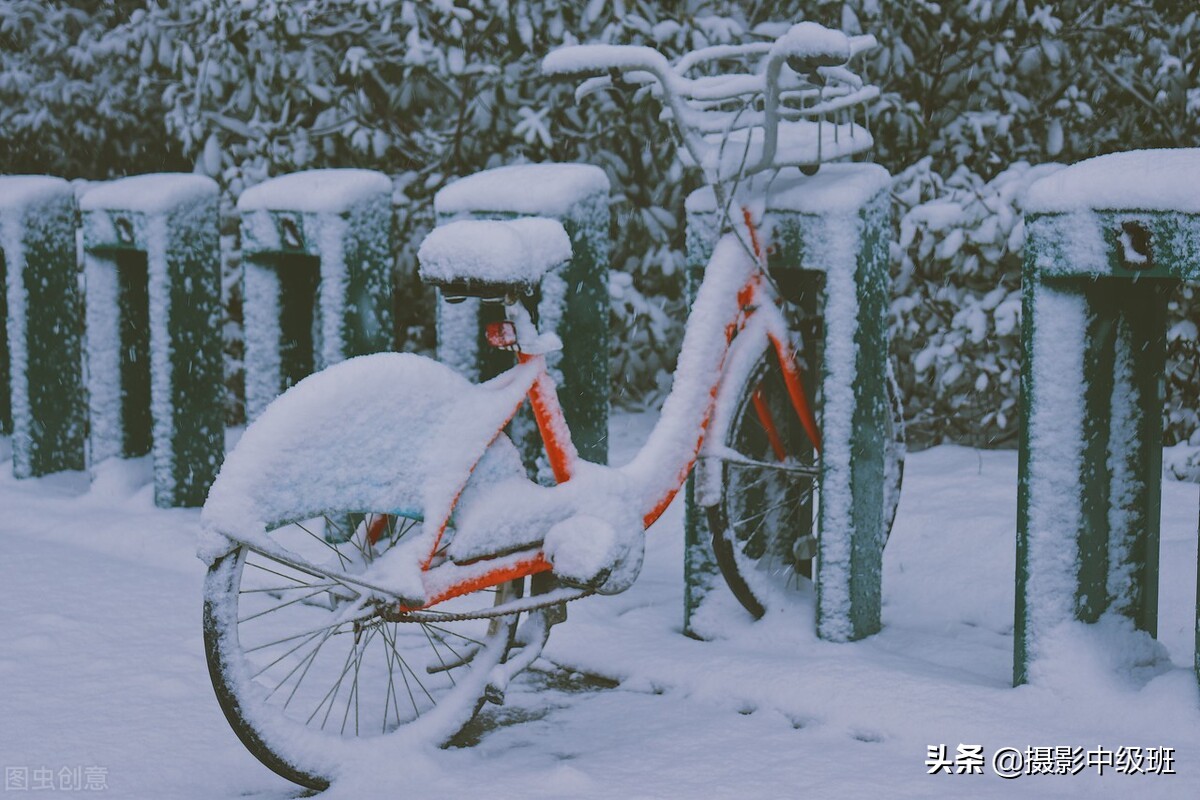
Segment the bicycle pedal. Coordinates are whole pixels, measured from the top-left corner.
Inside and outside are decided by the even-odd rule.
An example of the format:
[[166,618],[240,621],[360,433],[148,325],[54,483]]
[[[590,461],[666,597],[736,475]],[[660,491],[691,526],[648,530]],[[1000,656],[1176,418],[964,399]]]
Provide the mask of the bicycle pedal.
[[505,699],[505,690],[494,684],[490,683],[485,688],[483,694],[483,699],[489,703],[500,706],[504,705]]
[[[588,591],[595,591],[602,587],[611,575],[612,569],[604,569],[595,575],[585,580],[574,579],[555,573],[556,578],[561,585],[571,588]],[[563,614],[565,619],[565,604],[560,604],[563,608]]]
[[547,626],[553,626],[565,622],[568,617],[567,605],[565,602],[546,607],[543,611]]
[[811,534],[799,537],[794,543],[792,552],[793,558],[797,561],[807,560],[816,557],[817,553],[817,538]]

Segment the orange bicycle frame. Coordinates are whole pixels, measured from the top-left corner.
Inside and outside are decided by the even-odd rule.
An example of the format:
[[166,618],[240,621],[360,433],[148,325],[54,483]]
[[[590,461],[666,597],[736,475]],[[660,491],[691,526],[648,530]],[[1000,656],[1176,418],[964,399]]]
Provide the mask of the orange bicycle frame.
[[[461,564],[447,562],[434,567],[433,562],[448,523],[448,518],[442,522],[433,547],[421,569],[427,577],[428,601],[422,608],[428,608],[449,599],[499,585],[508,581],[553,570],[552,565],[540,550],[527,550]],[[535,362],[537,372],[526,393],[550,465],[557,483],[561,484],[573,479],[579,457],[559,401],[555,384],[547,371],[544,356],[527,354],[517,349],[517,363],[523,365]],[[781,370],[792,408],[817,451],[821,446],[818,428],[804,389],[795,351],[789,341],[769,331],[768,338]],[[668,491],[656,501],[642,521],[647,528],[661,516],[682,487],[698,456],[713,413],[725,366],[724,356],[722,366],[709,390],[709,401],[703,422],[684,469],[676,475]],[[764,276],[760,266],[738,293],[738,313],[725,326],[725,355],[736,335],[742,331],[761,303],[776,301],[764,288]],[[782,461],[786,456],[783,441],[774,420],[756,387],[752,396],[753,407],[767,433],[774,454]],[[386,525],[386,517],[373,520],[368,529],[368,538],[373,543],[379,539]],[[516,340],[489,333],[488,340],[495,346],[512,347]],[[755,250],[759,248],[756,232],[751,228]],[[518,409],[514,408],[509,421]]]

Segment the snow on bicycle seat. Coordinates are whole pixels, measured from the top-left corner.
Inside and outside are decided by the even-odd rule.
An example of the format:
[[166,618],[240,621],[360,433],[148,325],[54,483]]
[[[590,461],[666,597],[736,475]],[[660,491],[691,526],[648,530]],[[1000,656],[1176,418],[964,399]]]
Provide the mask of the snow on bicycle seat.
[[571,243],[560,222],[539,216],[506,220],[460,220],[435,228],[423,241],[418,252],[421,280],[440,287],[447,297],[474,296],[497,299],[512,295],[531,294],[546,273],[569,260],[572,255]]

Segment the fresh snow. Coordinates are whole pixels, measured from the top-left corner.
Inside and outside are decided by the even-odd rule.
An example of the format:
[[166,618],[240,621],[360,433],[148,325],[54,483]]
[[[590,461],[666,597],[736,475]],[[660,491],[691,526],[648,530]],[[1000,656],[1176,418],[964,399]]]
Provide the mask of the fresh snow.
[[23,175],[12,176],[0,175],[0,213],[22,210],[33,205],[38,205],[65,195],[71,195],[72,191],[70,184],[64,179],[49,176]]
[[[521,384],[506,390],[473,385],[443,364],[412,354],[382,353],[350,359],[306,378],[274,403],[247,429],[236,452],[228,457],[210,493],[203,516],[206,534],[200,553],[207,559],[222,554],[222,533],[245,540],[261,540],[269,524],[296,513],[288,519],[303,519],[326,511],[376,509],[423,511],[429,520],[446,518],[452,501],[524,392]],[[511,445],[502,436],[494,446],[504,450],[494,459],[497,469],[476,471],[475,482],[523,477],[524,471]],[[346,425],[347,409],[353,408],[354,425]],[[450,439],[461,444],[456,448],[445,447]],[[410,597],[422,594],[418,586]]]
[[[891,188],[891,177],[883,167],[873,164],[834,164],[823,164],[815,175],[807,177],[794,168],[784,170],[773,180],[755,179],[755,186],[767,193],[769,210],[817,215],[843,215],[857,212],[880,192]],[[703,187],[691,193],[684,203],[688,213],[714,212],[717,208],[711,187]]]
[[[1017,455],[945,446],[909,456],[899,514],[884,560],[883,632],[851,645],[820,641],[813,634],[813,606],[804,602],[754,623],[723,589],[709,598],[702,621],[710,642],[682,636],[682,500],[648,533],[643,575],[626,594],[572,602],[569,621],[553,630],[545,656],[508,688],[505,707],[488,706],[463,746],[442,750],[406,745],[349,751],[344,777],[322,798],[373,798],[404,791],[434,798],[486,791],[495,798],[771,798],[807,795],[835,798],[1195,797],[1200,791],[1200,709],[1192,666],[1195,586],[1197,486],[1164,481],[1160,633],[1162,648],[1110,618],[1095,627],[1069,623],[1052,645],[1033,685],[1010,688]],[[300,790],[259,765],[228,728],[208,685],[199,621],[202,564],[193,557],[199,511],[154,509],[148,465],[145,459],[103,464],[93,485],[79,472],[19,482],[0,471],[0,564],[6,589],[0,660],[7,724],[0,731],[5,766],[35,769],[95,765],[107,769],[108,797],[194,800],[295,798]],[[1074,776],[1030,776],[1008,781],[989,775],[926,775],[928,745],[982,744],[986,756],[1003,746],[1175,746],[1177,776],[1097,776],[1094,767]],[[653,417],[619,415],[611,426],[616,464],[639,446]]]
[[163,213],[179,206],[215,198],[218,192],[217,184],[212,179],[202,175],[180,173],[156,173],[123,178],[107,183],[96,184],[82,195],[80,205],[81,211],[104,210],[135,211],[150,214]]
[[483,171],[456,181],[441,189],[435,197],[435,210],[439,216],[486,212],[557,216],[567,216],[573,207],[598,195],[607,195],[610,189],[609,180],[602,169],[593,165],[566,163],[535,163],[505,166]]
[[380,172],[362,169],[315,169],[278,176],[250,188],[241,194],[236,207],[239,212],[262,210],[279,210],[315,213],[336,213],[346,211],[358,204],[382,195],[391,196],[392,186],[390,179]]
[[423,240],[418,252],[421,278],[427,282],[442,283],[464,280],[493,283],[513,283],[536,286],[544,274],[570,260],[572,253],[571,243],[562,224],[555,220],[542,217],[526,217],[510,220],[484,220],[466,219],[435,227]]
[[1035,288],[1033,314],[1038,323],[1032,343],[1034,371],[1030,381],[1039,390],[1026,421],[1025,435],[1039,443],[1031,452],[1028,479],[1028,534],[1027,548],[1029,567],[1026,603],[1029,621],[1026,644],[1031,663],[1041,657],[1055,627],[1073,618],[1079,553],[1077,540],[1066,533],[1080,529],[1081,496],[1077,485],[1083,464],[1084,377],[1084,332],[1088,323],[1085,297],[1042,285]]
[[850,41],[842,31],[828,28],[813,22],[802,22],[792,26],[785,35],[777,40],[773,49],[779,49],[790,57],[802,59],[826,57],[845,63],[851,55]]
[[[784,121],[778,124],[778,140],[772,163],[776,168],[820,163],[850,156],[873,146],[873,138],[867,129],[854,123],[816,122],[806,120]],[[749,128],[705,137],[700,164],[708,176],[718,176],[721,181],[734,180],[746,166],[758,163],[763,156],[765,139],[763,127]],[[694,161],[686,151],[680,150],[681,157],[689,166]]]
[[670,63],[662,53],[652,47],[624,45],[596,44],[566,45],[553,51],[542,60],[543,74],[552,75],[605,72],[611,69],[652,71],[666,76],[673,75]]
[[1107,591],[1108,605],[1118,612],[1129,614],[1136,613],[1138,561],[1135,550],[1139,531],[1137,526],[1141,519],[1137,512],[1137,489],[1141,488],[1141,480],[1135,471],[1139,453],[1137,435],[1142,420],[1141,403],[1137,386],[1134,382],[1134,344],[1128,321],[1121,319],[1117,325],[1114,350],[1110,437],[1109,442],[1108,471],[1111,476],[1108,517],[1109,526]]
[[1091,158],[1057,171],[1033,184],[1025,194],[1022,205],[1027,213],[1061,213],[1091,210],[1113,210],[1172,211],[1200,214],[1200,148],[1171,148],[1128,151]]

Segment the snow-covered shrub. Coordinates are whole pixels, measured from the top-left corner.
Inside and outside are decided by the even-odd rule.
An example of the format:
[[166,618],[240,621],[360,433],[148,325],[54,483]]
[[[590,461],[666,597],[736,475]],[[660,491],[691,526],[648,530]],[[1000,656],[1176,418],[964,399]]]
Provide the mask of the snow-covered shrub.
[[[399,341],[406,349],[430,346],[429,303],[414,278],[415,246],[432,222],[430,198],[453,177],[519,159],[581,160],[604,167],[615,188],[612,265],[615,400],[642,403],[665,388],[681,331],[682,199],[695,182],[675,163],[673,142],[652,100],[608,92],[574,105],[568,85],[543,79],[537,68],[541,55],[562,42],[595,41],[654,45],[672,57],[690,48],[777,32],[764,21],[806,19],[876,33],[883,47],[868,59],[868,72],[885,90],[872,115],[879,159],[895,173],[917,164],[897,181],[898,213],[910,213],[895,251],[898,273],[895,332],[904,375],[915,434],[997,444],[1012,441],[1016,430],[1016,361],[1019,267],[1012,196],[1026,168],[1003,169],[1013,161],[1073,160],[1122,146],[1185,143],[1200,130],[1184,105],[1195,86],[1195,12],[1169,5],[1063,3],[1038,5],[1024,0],[793,2],[748,6],[728,0],[693,0],[671,4],[641,0],[594,0],[583,5],[552,0],[458,0],[425,4],[398,0],[171,0],[156,16],[175,44],[174,79],[165,89],[168,128],[205,171],[222,179],[234,195],[270,174],[316,166],[368,166],[397,174]],[[943,201],[963,208],[957,222],[935,218],[940,209],[915,210],[921,202]]]
[[1185,442],[1193,446],[1200,446],[1200,334],[1200,288],[1195,284],[1183,284],[1168,304],[1166,399],[1164,441],[1168,445]]
[[163,134],[163,112],[158,89],[175,56],[168,39],[149,23],[142,0],[6,0],[0,4],[0,173],[41,172],[71,178],[104,178],[154,170],[190,169],[190,162],[181,155],[179,145]]
[[[871,112],[877,160],[897,175],[898,217],[914,206],[953,194],[962,202],[1017,163],[1070,162],[1116,149],[1200,145],[1200,13],[1192,3],[1072,0],[782,0],[770,4],[724,0],[109,0],[10,0],[0,4],[0,172],[46,171],[76,178],[194,167],[218,179],[226,191],[223,210],[247,187],[271,175],[312,167],[369,167],[394,175],[397,212],[397,344],[404,349],[432,348],[432,303],[415,278],[415,247],[432,223],[432,195],[453,178],[520,159],[589,162],[607,170],[614,190],[612,276],[615,400],[634,405],[653,399],[667,385],[682,328],[683,198],[696,183],[675,164],[675,145],[652,100],[608,92],[574,104],[568,83],[545,80],[537,68],[542,55],[563,42],[590,41],[654,45],[672,58],[694,47],[780,33],[778,22],[812,21],[877,35],[882,47],[866,57],[866,75],[884,90]],[[1015,332],[1003,334],[1020,264],[1008,243],[987,245],[989,199],[968,208],[971,220],[942,229],[912,218],[913,238],[894,250],[898,270],[907,252],[913,270],[898,277],[895,335],[904,360],[924,354],[922,379],[905,378],[915,432],[982,443],[1013,441],[1015,381],[1009,376]],[[1169,439],[1195,432],[1196,337],[1177,315],[1172,324]],[[227,353],[236,414],[241,342],[235,214],[222,219],[226,243]],[[989,333],[976,342],[981,317]]]
[[[1021,304],[1020,292],[1024,231],[1018,199],[1028,185],[1062,165],[1015,163],[988,182],[962,166],[946,179],[931,170],[928,156],[896,177],[893,184],[894,212],[899,231],[891,249],[894,281],[891,324],[892,346],[906,407],[910,440],[917,446],[952,440],[987,447],[1015,446],[1018,437]],[[1200,445],[1200,294],[1194,285],[1182,285],[1168,306],[1165,442],[1170,444],[1190,438]]]
[[1024,236],[1021,214],[1014,200],[1031,181],[1060,167],[1053,164],[1032,167],[1023,162],[1013,165],[988,182],[962,166],[946,179],[932,171],[928,156],[896,177],[894,184],[895,216],[899,223],[899,238],[891,244],[894,278],[892,313],[893,353],[900,365],[898,372],[909,418],[908,427],[914,445],[949,440],[995,446],[1015,443],[1019,423],[1018,390],[1020,370],[1021,270]]
[[619,341],[614,396],[642,402],[671,370],[681,329],[682,199],[691,186],[674,161],[674,144],[653,100],[612,93],[575,106],[568,83],[551,81],[540,75],[540,58],[556,45],[583,40],[651,44],[672,53],[746,36],[749,22],[715,14],[735,4],[694,0],[673,20],[655,2],[594,2],[582,5],[542,0],[512,4],[490,0],[449,3],[303,1],[291,2],[223,0],[216,2],[174,2],[158,13],[160,27],[171,34],[182,57],[175,62],[175,78],[165,91],[168,129],[197,160],[198,168],[222,180],[233,195],[270,175],[301,168],[371,166],[395,175],[400,247],[396,273],[400,290],[397,339],[402,347],[421,350],[431,345],[431,303],[415,278],[415,247],[433,222],[431,197],[453,178],[520,159],[579,160],[603,166],[615,185],[613,270],[633,280],[615,277],[614,332]]
[[1038,0],[859,0],[843,4],[842,27],[876,34],[882,46],[870,56],[871,74],[885,92],[874,111],[878,160],[896,172],[931,154],[935,170],[946,176],[962,165],[989,179],[1014,162],[1074,161],[1104,153],[1135,148],[1195,146],[1200,140],[1200,114],[1189,108],[1200,86],[1200,12],[1194,3],[1072,0],[1045,2]]

